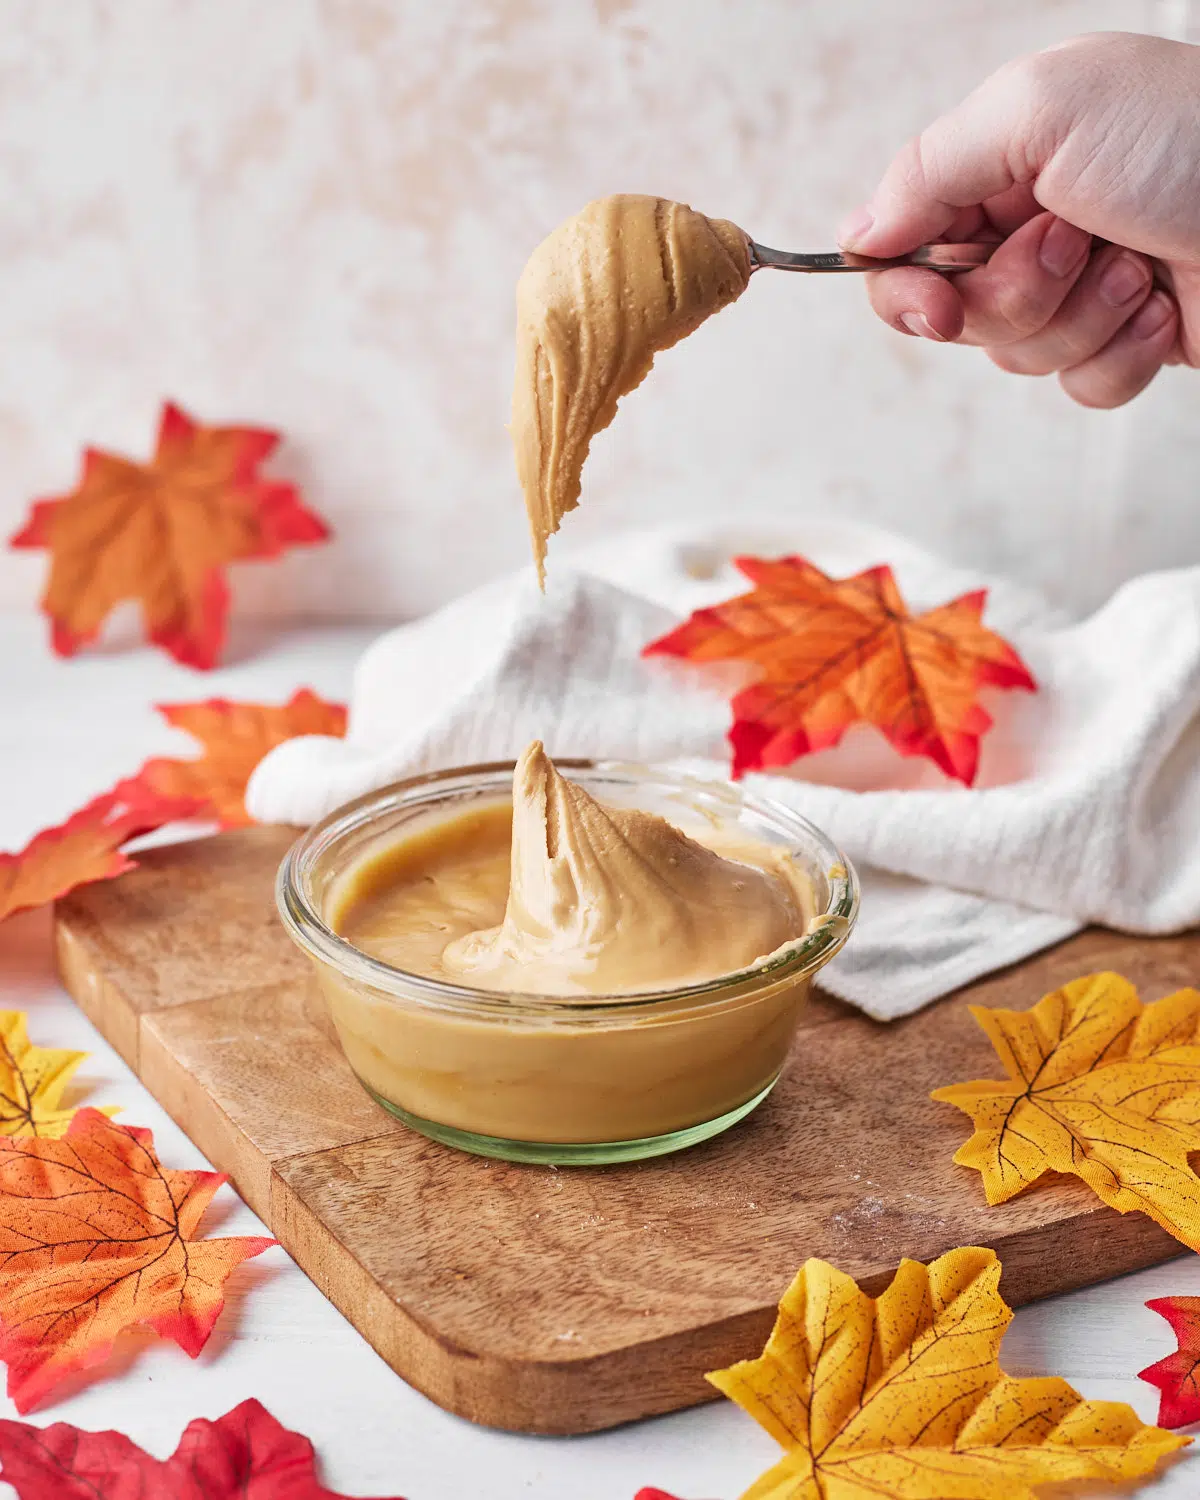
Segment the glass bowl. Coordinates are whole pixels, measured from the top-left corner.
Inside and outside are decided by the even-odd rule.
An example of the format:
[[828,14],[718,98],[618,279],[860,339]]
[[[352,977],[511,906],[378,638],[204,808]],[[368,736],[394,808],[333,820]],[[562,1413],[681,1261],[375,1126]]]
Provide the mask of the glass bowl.
[[858,884],[852,867],[833,843],[805,818],[728,782],[699,780],[658,768],[629,763],[562,760],[555,763],[602,803],[653,811],[700,838],[714,828],[786,850],[811,884],[816,915],[807,934],[745,970],[674,990],[579,998],[497,993],[408,973],[367,955],[338,935],[329,921],[350,870],[377,851],[477,806],[511,800],[512,763],[477,765],[420,776],[375,791],[334,811],[299,839],[282,862],[277,881],[277,906],[288,933],[314,963],[316,989],[352,1069],[375,1100],[403,1122],[435,1140],[475,1153],[510,1160],[558,1164],[601,1164],[647,1158],[698,1143],[734,1125],[764,1100],[778,1077],[814,976],[846,943],[858,911]]

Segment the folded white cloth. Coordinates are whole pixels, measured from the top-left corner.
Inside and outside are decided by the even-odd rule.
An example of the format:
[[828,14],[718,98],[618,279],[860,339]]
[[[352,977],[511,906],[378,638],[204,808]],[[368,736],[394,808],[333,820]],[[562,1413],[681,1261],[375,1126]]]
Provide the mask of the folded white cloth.
[[786,774],[750,775],[746,785],[788,804],[827,830],[858,865],[864,892],[860,924],[849,946],[821,978],[827,989],[882,1020],[903,1015],[985,973],[1019,960],[1094,921],[1133,932],[1164,933],[1200,923],[1200,567],[1134,579],[1083,623],[1064,622],[1024,590],[937,561],[901,539],[847,523],[801,519],[666,528],[617,536],[602,545],[551,559],[547,595],[539,595],[531,570],[497,581],[375,641],[357,667],[347,740],[305,738],[286,743],[266,757],[251,781],[247,803],[256,819],[309,823],[344,801],[409,773],[513,756],[538,736],[552,753],[675,762],[700,775],[728,774],[729,701],[689,664],[639,654],[690,610],[746,590],[731,556],[801,554],[835,576],[890,561],[910,607],[921,610],[981,585],[990,591],[984,620],[1014,643],[1040,684],[1039,693],[984,693],[996,723],[984,741],[977,785],[964,789],[926,762],[899,758],[869,726],[850,731],[841,746],[801,760]]

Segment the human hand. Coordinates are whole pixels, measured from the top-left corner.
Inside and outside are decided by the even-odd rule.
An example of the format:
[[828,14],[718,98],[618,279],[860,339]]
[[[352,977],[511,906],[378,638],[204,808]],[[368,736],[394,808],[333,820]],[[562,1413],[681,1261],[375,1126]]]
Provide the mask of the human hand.
[[903,254],[928,241],[1004,240],[985,267],[952,278],[910,266],[869,275],[871,305],[890,327],[926,338],[979,345],[1001,369],[1034,376],[1056,372],[1066,393],[1085,407],[1115,407],[1138,395],[1165,362],[1200,366],[1200,60],[1200,47],[1134,34],[1099,32],[1008,63],[905,147],[886,171],[868,206],[846,220],[839,239],[845,249],[880,258]]

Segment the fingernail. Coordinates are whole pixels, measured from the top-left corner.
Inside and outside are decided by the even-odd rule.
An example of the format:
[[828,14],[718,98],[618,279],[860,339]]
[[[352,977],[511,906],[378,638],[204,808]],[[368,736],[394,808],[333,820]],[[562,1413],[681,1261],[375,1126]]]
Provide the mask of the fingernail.
[[1123,253],[1113,259],[1103,272],[1098,285],[1099,294],[1104,301],[1114,308],[1122,306],[1144,290],[1150,279],[1150,271],[1143,260],[1127,253]]
[[898,315],[898,322],[913,335],[939,342],[948,342],[946,338],[934,329],[926,317],[922,314],[911,312],[905,312]]
[[1080,265],[1090,250],[1091,235],[1062,219],[1054,218],[1044,234],[1038,256],[1041,266],[1052,275],[1064,278]]
[[850,248],[869,232],[875,221],[873,213],[866,207],[861,207],[846,217],[839,226],[838,237],[839,244]]
[[1158,334],[1174,315],[1174,307],[1170,298],[1163,291],[1155,291],[1129,323],[1129,330],[1132,337],[1141,340],[1147,340]]

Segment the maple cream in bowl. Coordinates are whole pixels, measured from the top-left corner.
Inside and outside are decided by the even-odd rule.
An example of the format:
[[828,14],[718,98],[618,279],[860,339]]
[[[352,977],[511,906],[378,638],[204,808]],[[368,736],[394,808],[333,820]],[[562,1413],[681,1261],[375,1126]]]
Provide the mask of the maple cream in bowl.
[[516,1160],[584,1164],[636,1159],[685,1147],[730,1127],[763,1101],[779,1075],[814,974],[844,945],[857,914],[858,892],[853,870],[832,842],[805,819],[734,786],[627,763],[564,761],[557,769],[536,744],[516,763],[469,767],[414,778],[367,795],[331,814],[297,841],[281,866],[276,895],[285,927],[314,963],[317,989],[351,1067],[379,1104],[425,1135],[470,1151]]

